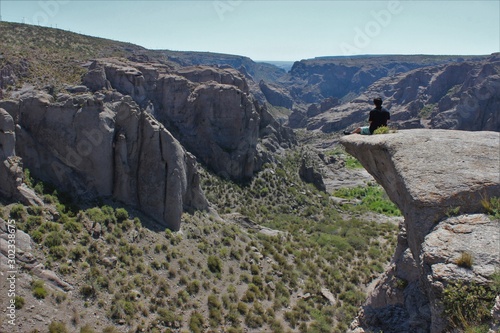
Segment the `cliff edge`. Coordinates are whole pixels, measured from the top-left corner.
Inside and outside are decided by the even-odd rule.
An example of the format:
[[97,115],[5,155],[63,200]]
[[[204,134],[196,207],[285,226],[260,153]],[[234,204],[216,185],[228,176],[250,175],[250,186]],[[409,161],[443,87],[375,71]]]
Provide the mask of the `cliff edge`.
[[[450,324],[448,316],[443,314],[442,294],[448,284],[463,281],[468,283],[487,284],[500,266],[500,231],[498,219],[486,214],[485,205],[493,198],[500,197],[500,134],[496,132],[475,132],[417,129],[400,131],[391,134],[368,136],[354,135],[342,138],[341,142],[349,153],[356,157],[367,170],[385,189],[389,197],[403,212],[405,220],[391,266],[381,279],[369,297],[357,322],[353,328],[356,333],[375,327],[386,332],[445,332]],[[471,256],[472,265],[468,268],[459,263],[459,258],[465,253]]]

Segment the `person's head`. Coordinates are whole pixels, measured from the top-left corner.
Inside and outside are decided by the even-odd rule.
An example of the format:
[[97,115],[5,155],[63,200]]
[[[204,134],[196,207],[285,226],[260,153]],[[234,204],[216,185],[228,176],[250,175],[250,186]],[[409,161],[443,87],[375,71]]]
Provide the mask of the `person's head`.
[[374,103],[376,107],[381,107],[382,105],[382,99],[379,97],[378,97],[374,99],[373,102]]

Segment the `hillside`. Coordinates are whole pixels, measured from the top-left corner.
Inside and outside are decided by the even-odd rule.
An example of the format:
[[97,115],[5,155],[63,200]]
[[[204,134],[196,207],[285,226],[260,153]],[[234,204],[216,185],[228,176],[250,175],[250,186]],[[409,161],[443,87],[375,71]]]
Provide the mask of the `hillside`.
[[[12,224],[16,224],[16,272],[15,326],[2,316],[0,330],[24,332],[46,331],[107,332],[167,331],[292,332],[307,329],[311,332],[344,332],[356,314],[367,285],[384,269],[394,248],[399,211],[386,199],[381,187],[359,180],[360,169],[336,144],[321,152],[313,144],[305,148],[270,115],[274,110],[256,102],[246,75],[228,67],[185,66],[138,47],[45,28],[1,23],[10,44],[2,44],[2,83],[5,93],[0,101],[1,213],[2,271],[6,271],[7,245]],[[344,189],[325,178],[329,192],[320,191],[300,177],[303,161],[317,161],[326,174],[340,173],[352,180],[353,189]],[[328,156],[328,165],[320,161],[323,155]],[[7,281],[2,279],[2,290],[7,290]],[[346,169],[344,160],[355,166]]]
[[0,30],[2,37],[0,41],[0,87],[4,89],[10,86],[25,83],[34,84],[41,87],[49,85],[55,86],[79,84],[81,75],[86,72],[82,67],[86,62],[99,58],[114,57],[146,62],[150,61],[164,64],[174,68],[197,65],[231,66],[237,69],[244,67],[246,71],[257,83],[261,80],[273,82],[286,72],[280,68],[266,63],[256,63],[247,57],[212,53],[159,50],[149,50],[133,44],[92,37],[57,29],[6,22],[0,22]]
[[[299,151],[291,151],[259,173],[251,183],[241,186],[214,176],[202,169],[202,187],[216,213],[197,212],[182,215],[182,232],[174,233],[164,229],[141,212],[113,201],[74,203],[47,184],[34,180],[25,170],[25,181],[43,199],[44,205],[37,207],[3,202],[1,212],[3,221],[13,220],[18,228],[31,236],[32,241],[19,231],[17,235],[19,249],[16,300],[17,332],[47,331],[48,327],[66,327],[67,331],[96,332],[164,331],[213,332],[223,329],[229,332],[299,332],[308,327],[308,332],[345,332],[365,296],[365,288],[384,269],[394,249],[398,220],[388,216],[400,214],[384,197],[383,191],[373,184],[350,191],[340,190],[333,194],[344,198],[344,204],[334,204],[327,194],[302,181],[298,173],[302,157]],[[339,161],[347,158],[341,150],[328,152]],[[5,320],[1,330],[12,331]],[[374,209],[386,215],[371,212],[368,217],[361,217]],[[7,232],[4,223],[0,229]]]
[[477,61],[484,60],[485,56],[444,56],[422,55],[365,55],[367,56],[341,57],[325,57],[303,60],[294,64],[286,81],[282,82],[289,87],[289,91],[298,91],[293,95],[298,103],[317,103],[329,98],[336,98],[342,101],[348,101],[355,97],[379,79],[407,72],[418,68],[435,66],[466,61]]
[[[139,57],[144,56],[151,57],[153,53],[136,45],[87,36],[62,30],[14,23],[0,22],[0,30],[2,37],[0,44],[1,55],[0,62],[0,88],[5,89],[19,88],[24,82],[40,87],[49,86],[60,87],[65,84],[70,85],[78,85],[85,70],[82,66],[85,62],[95,58],[106,57],[118,57],[125,58],[133,56]],[[154,59],[161,62],[167,60],[155,55]]]
[[497,54],[483,58],[478,58],[434,66],[424,67],[378,79],[352,100],[346,103],[334,105],[326,110],[319,106],[315,108],[316,112],[308,118],[304,115],[303,122],[308,129],[321,129],[327,132],[340,131],[348,127],[366,124],[368,111],[372,108],[371,100],[376,96],[382,96],[385,105],[391,112],[391,126],[401,129],[408,128],[434,128],[478,131],[483,130],[500,131],[500,119],[497,111],[500,106],[500,92],[498,84],[500,80],[500,58]]

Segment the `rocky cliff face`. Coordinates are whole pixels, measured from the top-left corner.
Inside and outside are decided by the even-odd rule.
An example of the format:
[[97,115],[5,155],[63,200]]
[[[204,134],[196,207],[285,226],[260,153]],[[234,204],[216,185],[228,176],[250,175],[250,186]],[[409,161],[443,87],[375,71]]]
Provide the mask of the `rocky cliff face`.
[[37,205],[42,203],[33,191],[24,185],[23,180],[23,166],[21,158],[16,156],[15,147],[16,143],[15,126],[14,121],[10,114],[5,110],[0,107],[0,184],[3,184],[0,188],[0,196],[11,198],[27,205]]
[[287,85],[297,103],[316,103],[328,98],[336,98],[346,100],[350,100],[357,95],[362,93],[371,85],[382,78],[408,72],[422,67],[435,66],[464,60],[464,58],[440,56],[429,56],[413,55],[409,56],[399,55],[385,55],[381,56],[337,57],[327,57],[304,60],[294,63],[287,81],[281,80]]
[[[124,94],[131,96],[137,104],[145,108],[169,130],[181,143],[189,151],[218,174],[236,180],[248,179],[263,164],[264,158],[258,147],[259,133],[271,132],[281,134],[272,138],[277,146],[290,144],[291,140],[280,140],[285,137],[289,138],[293,137],[292,133],[268,117],[265,110],[259,106],[252,97],[246,78],[241,72],[231,68],[221,68],[202,66],[187,67],[175,70],[157,63],[138,63],[113,59],[104,59],[93,62],[82,82],[94,91],[105,90],[113,88]],[[261,131],[268,127],[269,131]]]
[[[498,246],[500,239],[499,221],[484,214],[483,201],[500,195],[499,167],[500,163],[499,133],[434,130],[404,130],[394,134],[368,136],[352,135],[341,140],[348,152],[355,156],[385,189],[392,201],[396,203],[404,214],[405,220],[392,265],[369,298],[354,332],[361,332],[370,327],[376,327],[386,332],[446,332],[447,323],[440,300],[444,289],[449,283],[459,280],[484,284],[489,280],[500,264],[500,254]],[[473,264],[470,268],[459,267],[457,260],[463,252],[472,254]],[[397,279],[407,282],[404,290],[395,286]]]
[[[165,227],[175,230],[180,229],[180,218],[184,209],[206,209],[207,202],[200,188],[195,159],[191,154],[187,153],[176,139],[151,115],[141,110],[131,98],[115,92],[76,95],[62,94],[56,98],[39,91],[27,90],[21,93],[16,100],[0,102],[0,106],[8,111],[2,113],[2,128],[10,128],[9,137],[4,140],[8,142],[7,159],[3,159],[4,165],[13,159],[12,145],[15,137],[16,142],[15,155],[34,176],[82,199],[90,199],[98,197],[110,197],[141,209]],[[4,193],[5,196],[16,198],[15,193]],[[11,175],[8,180],[16,179],[22,180]],[[14,120],[16,125],[15,134],[13,130]]]
[[10,99],[0,101],[0,107],[7,111],[1,114],[2,165],[0,169],[3,196],[30,201],[36,200],[36,195],[28,193],[22,182],[22,167],[31,169],[33,175],[83,199],[110,197],[140,209],[171,229],[179,230],[182,211],[192,209],[205,209],[208,204],[199,186],[196,158],[221,176],[237,180],[249,179],[270,156],[267,151],[275,151],[294,143],[293,133],[279,124],[252,96],[245,75],[235,69],[198,66],[175,69],[169,65],[156,62],[139,62],[106,58],[88,64],[88,70],[82,79],[83,86],[69,86],[61,93],[43,91],[28,87],[12,93]]
[[372,84],[360,95],[350,102],[333,108],[310,119],[306,122],[301,122],[310,129],[320,129],[326,132],[339,131],[347,127],[366,124],[368,112],[372,107],[371,100],[377,96],[382,96],[385,105],[391,112],[391,121],[393,125],[401,129],[408,128],[440,128],[476,131],[483,130],[500,131],[500,119],[497,111],[500,107],[500,59],[499,55],[494,55],[485,60],[465,61],[450,64],[420,68],[397,75],[382,78]]

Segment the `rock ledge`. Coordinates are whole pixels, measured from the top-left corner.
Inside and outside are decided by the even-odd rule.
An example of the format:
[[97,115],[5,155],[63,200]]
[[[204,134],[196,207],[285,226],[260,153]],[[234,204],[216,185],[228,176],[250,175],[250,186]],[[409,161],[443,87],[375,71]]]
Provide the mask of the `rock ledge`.
[[[457,279],[485,283],[500,264],[500,236],[499,221],[493,221],[485,212],[481,201],[500,196],[500,132],[474,132],[418,129],[400,131],[393,134],[369,136],[354,135],[342,138],[341,142],[349,153],[355,156],[367,170],[385,189],[392,201],[396,203],[403,213],[405,220],[392,265],[368,300],[365,309],[366,316],[360,320],[362,326],[370,326],[370,322],[380,322],[380,316],[374,315],[372,310],[389,311],[389,307],[404,308],[407,314],[399,316],[404,322],[397,328],[386,327],[383,332],[445,332],[447,322],[442,318],[439,297],[447,282]],[[456,260],[463,251],[472,254],[474,265],[470,270],[456,266]],[[408,286],[399,292],[391,283],[395,278],[407,280]]]

